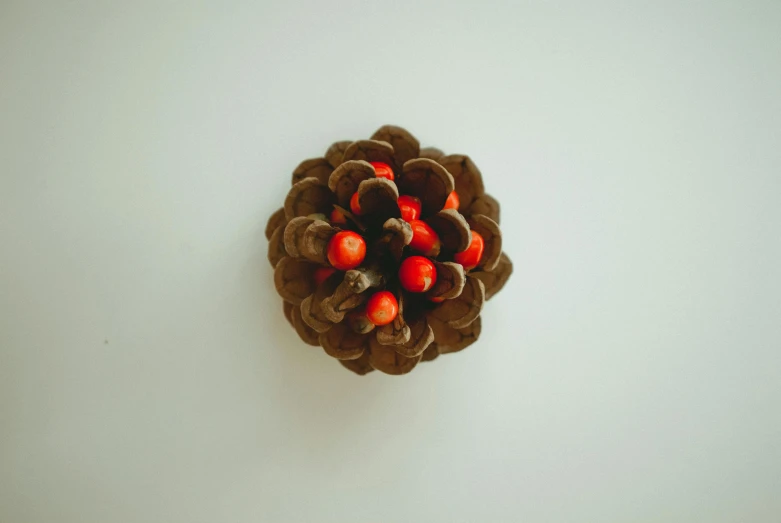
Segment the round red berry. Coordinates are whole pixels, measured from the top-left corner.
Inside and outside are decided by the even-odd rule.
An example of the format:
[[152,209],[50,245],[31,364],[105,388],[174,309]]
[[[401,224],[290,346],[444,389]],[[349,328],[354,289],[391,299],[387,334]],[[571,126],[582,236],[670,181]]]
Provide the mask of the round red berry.
[[327,256],[328,260],[333,267],[339,270],[349,270],[358,266],[363,262],[366,252],[366,244],[363,238],[355,232],[349,231],[342,231],[335,234],[328,243]]
[[315,283],[318,287],[329,277],[336,272],[336,269],[329,267],[319,267],[314,272],[314,279]]
[[377,178],[385,178],[391,181],[394,181],[394,174],[392,168],[388,164],[380,162],[368,162],[375,168],[375,173]]
[[422,209],[421,200],[416,197],[405,195],[403,195],[398,197],[398,203],[401,213],[401,218],[407,222],[418,219],[420,217]]
[[441,303],[445,301],[445,298],[441,297],[433,297],[429,298],[429,300],[434,303]]
[[330,220],[332,224],[347,224],[347,218],[340,210],[335,208],[331,211]]
[[371,296],[367,303],[366,310],[366,314],[368,318],[374,325],[379,326],[386,325],[392,322],[398,316],[398,303],[396,298],[390,291],[380,291]]
[[357,215],[361,215],[361,211],[359,203],[359,197],[358,192],[354,193],[350,200],[350,208],[353,214]]
[[409,223],[412,229],[413,235],[412,239],[410,243],[411,248],[428,256],[438,256],[440,249],[440,240],[438,234],[426,223],[420,220],[410,220]]
[[476,267],[479,263],[483,253],[484,247],[484,239],[479,233],[473,230],[471,233],[471,242],[467,249],[454,255],[454,260],[463,266],[465,270],[470,270]]
[[449,195],[444,205],[444,209],[453,209],[457,210],[460,205],[460,201],[458,195],[456,191],[452,191]]
[[436,281],[437,275],[436,268],[430,260],[422,256],[412,256],[405,259],[400,266],[399,275],[400,284],[408,291],[417,293],[426,292],[433,286]]

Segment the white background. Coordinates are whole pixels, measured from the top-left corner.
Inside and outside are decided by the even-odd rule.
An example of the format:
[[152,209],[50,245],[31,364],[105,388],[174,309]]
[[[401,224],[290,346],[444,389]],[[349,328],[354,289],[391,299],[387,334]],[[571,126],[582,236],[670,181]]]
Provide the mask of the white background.
[[[185,3],[15,2],[0,2],[0,522],[449,522],[470,521],[761,522],[781,520],[781,262],[779,197],[781,190],[781,2],[432,2]],[[303,345],[284,320],[266,257],[265,222],[284,199],[292,170],[302,159],[321,155],[333,140],[365,138],[385,122],[405,126],[425,144],[473,156],[491,192],[502,200],[505,246],[515,262],[515,276],[484,312],[484,330],[478,345],[419,367],[408,377],[353,376],[319,350]]]

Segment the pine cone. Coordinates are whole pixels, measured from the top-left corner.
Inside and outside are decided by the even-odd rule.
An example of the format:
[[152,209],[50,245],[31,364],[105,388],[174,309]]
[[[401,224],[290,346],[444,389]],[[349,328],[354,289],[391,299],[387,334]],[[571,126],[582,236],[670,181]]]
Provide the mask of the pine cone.
[[[502,288],[512,272],[512,262],[502,251],[498,201],[485,193],[481,173],[467,155],[447,155],[435,148],[420,148],[418,140],[405,130],[394,126],[383,126],[368,140],[335,142],[322,157],[303,161],[293,172],[291,187],[283,206],[270,217],[265,234],[269,240],[268,259],[274,268],[275,286],[284,300],[284,314],[305,343],[322,348],[349,369],[361,375],[376,369],[396,376],[411,371],[419,361],[431,361],[441,354],[459,351],[475,342],[481,331],[480,313],[483,303]],[[361,236],[366,249],[361,263],[347,270],[333,270],[335,251],[328,251],[341,231],[351,231]],[[434,278],[427,279],[415,293],[399,274],[402,263],[412,257],[427,267],[433,266]],[[372,318],[367,302],[381,290],[390,292],[397,306],[390,324]],[[400,194],[419,198],[421,223],[410,218],[416,211],[408,211],[402,220]]]

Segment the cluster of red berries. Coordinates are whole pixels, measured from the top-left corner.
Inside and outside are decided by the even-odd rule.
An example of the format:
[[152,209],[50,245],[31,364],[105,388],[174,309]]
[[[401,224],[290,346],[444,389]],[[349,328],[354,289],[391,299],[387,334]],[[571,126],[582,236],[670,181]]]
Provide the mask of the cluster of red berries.
[[[407,291],[413,293],[425,293],[436,283],[437,275],[436,267],[427,256],[436,257],[440,250],[440,237],[428,224],[421,220],[422,204],[419,198],[407,195],[400,195],[397,200],[402,219],[411,225],[413,236],[409,245],[412,250],[422,254],[410,256],[402,261],[398,273],[399,283]],[[333,236],[327,245],[327,258],[332,268],[318,268],[315,273],[315,282],[318,286],[337,270],[345,271],[358,267],[365,259],[367,247],[364,238],[354,231],[340,231]],[[387,325],[396,318],[399,308],[396,297],[390,291],[379,291],[372,295],[366,305],[365,314],[371,323],[377,326]],[[454,262],[461,264],[467,271],[476,268],[484,251],[484,238],[474,229],[471,233],[471,243],[465,250],[454,254]],[[387,163],[371,162],[377,177],[394,181],[394,174],[392,169]],[[336,208],[331,212],[330,220],[332,224],[345,224],[349,221],[341,210]],[[460,200],[454,190],[447,198],[444,209],[458,209]],[[350,200],[350,211],[356,216],[362,216],[357,191]],[[440,302],[444,299],[433,297],[431,301]]]

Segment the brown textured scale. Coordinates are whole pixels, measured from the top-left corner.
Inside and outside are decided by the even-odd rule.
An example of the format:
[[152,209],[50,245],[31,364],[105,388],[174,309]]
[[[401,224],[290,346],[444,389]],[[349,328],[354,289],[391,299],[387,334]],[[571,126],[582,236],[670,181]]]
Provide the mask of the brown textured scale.
[[[420,361],[433,361],[441,355],[462,350],[478,340],[482,327],[481,314],[485,302],[505,286],[512,272],[512,262],[502,250],[499,203],[485,192],[481,172],[467,155],[445,155],[439,148],[421,147],[417,138],[401,127],[386,125],[377,130],[368,140],[334,142],[322,157],[305,160],[294,169],[291,187],[282,207],[271,214],[264,231],[269,244],[267,257],[274,270],[274,283],[283,301],[283,314],[305,344],[323,347],[325,353],[356,374],[365,375],[375,370],[395,376],[412,371]],[[367,250],[363,262],[351,270],[337,271],[330,265],[328,253],[332,238],[343,229],[362,236]],[[403,291],[398,275],[401,262],[410,255],[420,256],[424,251],[438,274],[433,285],[425,294]],[[398,201],[400,194],[420,198],[423,219],[436,234],[438,242],[426,250],[413,249],[413,227],[402,218]],[[476,268],[466,270],[454,260],[472,241],[472,230],[484,238],[484,250]],[[378,291],[389,291],[395,297],[398,313],[382,322],[372,307],[388,298],[369,299]],[[394,180],[378,176],[370,162],[385,162],[394,170]],[[460,200],[460,209],[443,209],[447,198],[455,190]],[[356,215],[350,209],[353,196],[357,196]]]
[[399,194],[396,184],[394,182],[384,178],[373,178],[360,183],[358,189],[358,197],[361,214],[364,221],[371,219],[375,221],[380,220],[382,224],[389,218],[396,218],[400,217],[400,211],[397,202]]
[[447,300],[457,298],[463,291],[466,281],[465,272],[461,265],[454,262],[435,262],[434,263],[437,273],[437,280],[431,289],[427,293],[427,298],[443,299]]
[[284,208],[280,208],[272,214],[269,219],[266,226],[265,233],[266,239],[270,240],[275,230],[279,227],[284,227],[287,221]]
[[319,333],[327,332],[334,324],[327,316],[322,306],[323,301],[334,293],[343,279],[343,275],[337,271],[315,288],[314,293],[303,300],[301,304],[301,310],[302,316],[306,324]]
[[497,223],[490,218],[484,215],[474,215],[469,218],[468,222],[471,229],[477,232],[483,237],[484,243],[484,251],[479,263],[480,267],[487,271],[493,270],[498,263],[502,252],[502,243],[501,232]]
[[334,200],[334,195],[325,183],[321,182],[316,178],[310,177],[302,180],[293,185],[286,198],[284,207],[286,218],[290,220],[296,217],[322,213],[330,213]]
[[287,255],[284,243],[284,234],[285,228],[280,225],[274,232],[269,240],[269,246],[267,254],[267,257],[272,267],[276,267],[279,261]]
[[359,334],[354,332],[347,326],[341,323],[334,325],[331,329],[324,333],[320,334],[319,340],[325,351],[329,355],[340,360],[351,360],[359,358],[369,346],[369,336],[365,334]]
[[319,333],[305,323],[302,316],[300,307],[292,306],[290,321],[302,341],[309,345],[316,346],[320,346]]
[[443,208],[448,196],[454,189],[454,183],[452,175],[442,166],[435,161],[425,158],[417,158],[404,163],[402,175],[397,183],[400,193],[417,197],[422,201],[424,215],[437,213]]
[[289,221],[285,228],[284,235],[284,246],[289,255],[295,257],[302,257],[303,241],[306,228],[316,220],[306,216],[300,216]]
[[344,152],[347,148],[352,142],[348,140],[346,141],[339,141],[332,144],[327,150],[325,154],[325,157],[329,164],[334,168],[338,167],[343,161]]
[[344,322],[352,330],[357,333],[368,333],[375,329],[375,326],[369,320],[363,311],[357,310],[359,311],[352,311],[346,315]]
[[346,273],[344,279],[334,291],[332,295],[324,298],[321,304],[321,309],[330,322],[336,323],[341,322],[344,318],[345,314],[359,307],[365,303],[369,296],[365,291],[369,288],[369,284],[365,284],[366,279],[365,274],[355,270],[351,270]]
[[471,233],[469,225],[461,214],[457,211],[453,209],[445,209],[425,220],[439,236],[442,243],[442,248],[452,252],[459,252],[465,250],[469,245],[471,241]]
[[336,203],[343,207],[347,207],[353,194],[357,191],[360,183],[366,180],[375,178],[375,169],[367,162],[363,160],[351,160],[343,163],[332,172],[328,181],[328,187],[336,195]]
[[365,351],[359,358],[351,360],[338,360],[344,367],[361,376],[365,375],[374,370],[369,361],[369,351]]
[[444,152],[438,148],[432,147],[428,147],[420,149],[419,157],[424,158],[430,159],[436,161],[445,156]]
[[[424,351],[421,357],[421,361],[427,362],[428,361],[432,361],[439,356],[439,350],[438,345],[433,341]],[[433,337],[433,330],[432,335]]]
[[465,327],[475,320],[480,314],[485,298],[485,291],[484,284],[478,279],[469,275],[466,280],[463,290],[458,297],[446,300],[431,312],[429,316],[445,323],[449,326],[455,328],[460,328]]
[[456,191],[459,196],[460,206],[458,210],[463,211],[471,206],[474,200],[478,197],[482,196],[485,192],[480,171],[468,156],[455,154],[457,155],[450,155],[439,158],[438,161],[453,177]]
[[398,126],[386,125],[379,129],[372,135],[371,139],[390,143],[394,150],[394,167],[399,168],[407,161],[416,158],[420,157],[420,145],[417,139],[404,129]]
[[331,239],[338,231],[327,222],[320,220],[315,220],[305,229],[301,243],[299,246],[299,252],[305,257],[321,265],[326,265],[329,263],[327,257],[327,245]]
[[412,357],[407,357],[402,355],[395,351],[393,347],[381,344],[374,338],[370,338],[370,345],[369,364],[375,369],[388,374],[395,375],[405,374],[413,370],[420,360],[420,356]]
[[476,341],[479,336],[481,329],[481,318],[479,317],[467,326],[463,328],[456,329],[430,316],[429,323],[433,330],[439,353],[444,354],[453,352],[457,352],[464,349]]
[[410,334],[409,340],[403,343],[394,346],[394,350],[401,355],[408,358],[412,358],[420,356],[434,340],[434,334],[426,318],[420,318],[409,324]]
[[285,256],[275,265],[274,280],[278,293],[287,301],[295,305],[298,305],[315,291],[312,276],[316,266],[310,262],[306,260],[297,259],[289,256]]
[[359,140],[349,145],[345,150],[343,154],[343,161],[354,160],[364,160],[368,162],[380,162],[392,165],[394,161],[393,156],[394,151],[393,146],[386,142],[375,140]]
[[333,170],[333,166],[324,158],[314,158],[303,161],[294,171],[292,177],[292,184],[295,184],[304,179],[310,177],[314,177],[323,184],[327,184],[330,176]]
[[496,266],[491,272],[481,271],[472,273],[473,276],[481,280],[485,287],[485,294],[487,301],[502,289],[512,273],[513,267],[511,260],[505,253],[502,253]]
[[484,215],[492,219],[498,224],[500,223],[500,206],[497,200],[488,194],[484,194],[476,199],[474,201],[464,214],[468,216],[479,214]]
[[389,218],[383,225],[383,231],[382,235],[375,246],[378,251],[383,252],[389,252],[392,257],[398,262],[403,255],[405,247],[410,244],[413,235],[411,227],[408,223],[403,220],[396,218]]
[[386,282],[386,277],[378,267],[374,266],[368,266],[350,270],[345,273],[344,281],[354,293],[359,293],[363,292],[371,287],[378,287]]

